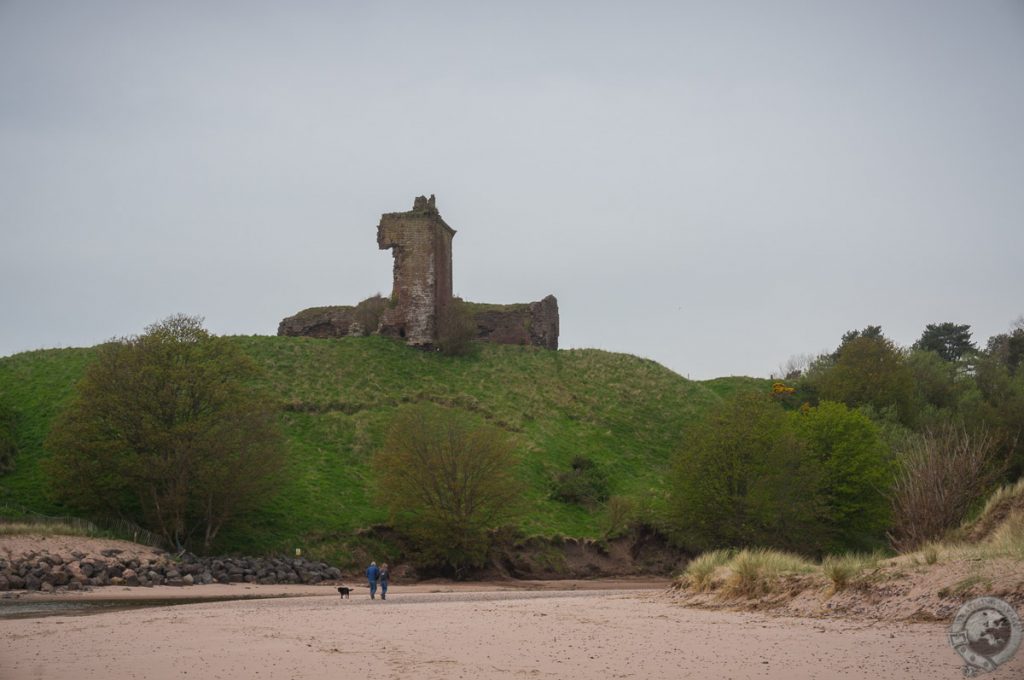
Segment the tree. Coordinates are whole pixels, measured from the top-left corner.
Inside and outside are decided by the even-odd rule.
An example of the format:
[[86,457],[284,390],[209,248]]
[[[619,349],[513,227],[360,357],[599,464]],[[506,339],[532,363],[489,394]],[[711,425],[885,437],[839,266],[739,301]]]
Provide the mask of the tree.
[[951,322],[944,322],[940,324],[928,324],[917,342],[913,345],[913,349],[935,352],[946,361],[952,362],[957,361],[966,355],[977,351],[976,345],[972,342],[971,337],[970,324],[955,324]]
[[1011,374],[1015,374],[1024,357],[1024,320],[1019,320],[1010,332],[993,336],[987,342],[987,354],[995,360],[1007,367]]
[[927,542],[937,540],[964,520],[970,508],[989,493],[1005,469],[1005,461],[1001,456],[998,438],[983,429],[972,433],[958,425],[948,424],[911,439],[899,452],[897,472],[892,496],[894,523],[891,539],[894,547],[902,551],[912,550]]
[[477,423],[464,414],[437,406],[424,404],[400,409],[390,426],[384,445],[373,460],[380,502],[387,507],[394,525],[412,538],[425,565],[439,567],[459,578],[466,568],[482,566],[489,548],[489,531],[515,516],[521,489],[516,473],[517,461],[514,444],[507,434],[495,427]]
[[47,441],[52,486],[58,498],[85,512],[123,517],[137,521],[178,547],[192,546],[198,535],[208,551],[222,526],[262,501],[273,491],[283,466],[283,441],[277,425],[277,412],[251,384],[257,372],[254,363],[227,339],[215,337],[202,328],[200,318],[178,315],[146,328],[144,334],[112,341],[100,347],[96,361],[86,369],[73,402],[54,424]]
[[914,386],[917,400],[922,409],[928,409],[934,414],[955,410],[962,394],[969,384],[970,378],[961,374],[956,363],[945,360],[934,351],[914,350],[906,358],[906,365],[910,372]]
[[822,467],[822,485],[819,489],[823,505],[820,517],[826,532],[825,551],[870,550],[884,545],[890,519],[889,490],[892,483],[893,465],[888,446],[884,443],[876,426],[866,415],[835,402],[822,402],[819,406],[791,413],[798,437],[809,453]]
[[840,345],[832,355],[832,359],[838,359],[841,352],[848,343],[861,338],[873,340],[880,340],[884,339],[881,326],[875,325],[868,325],[862,330],[852,330],[845,332],[841,338]]
[[972,389],[966,390],[957,408],[968,430],[972,432],[985,431],[993,433],[999,442],[1001,453],[1009,462],[1009,482],[1024,474],[1024,377],[1024,371],[1012,372],[1010,368],[996,356],[982,355],[975,362]]
[[822,507],[819,491],[822,483],[822,470],[796,435],[792,420],[783,409],[766,395],[747,393],[735,396],[691,431],[670,472],[669,530],[675,542],[690,550],[704,550],[727,547],[761,546],[809,552],[818,549],[823,538],[819,517]]
[[912,424],[915,416],[913,379],[902,354],[891,341],[883,336],[872,337],[861,335],[843,343],[833,365],[822,371],[818,379],[818,392],[822,400],[842,402],[852,407],[871,406],[880,414],[894,408],[898,420],[907,425]]

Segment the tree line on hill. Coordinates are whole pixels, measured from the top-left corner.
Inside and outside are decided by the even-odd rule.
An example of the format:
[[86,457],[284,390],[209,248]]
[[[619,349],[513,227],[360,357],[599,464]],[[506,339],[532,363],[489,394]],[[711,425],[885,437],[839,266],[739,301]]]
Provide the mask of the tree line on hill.
[[1014,481],[1024,472],[1024,450],[1019,439],[1024,426],[1024,323],[1021,319],[1006,333],[991,337],[983,350],[973,343],[969,325],[950,323],[929,324],[911,348],[900,348],[875,325],[845,333],[836,350],[789,368],[770,394],[741,394],[711,414],[684,443],[672,473],[666,529],[681,545],[693,550],[727,547],[766,546],[813,554],[891,547],[905,551],[939,539],[958,526],[1000,482]]
[[[917,547],[954,529],[999,482],[1016,480],[1024,471],[1020,434],[1024,426],[1024,320],[979,348],[972,340],[969,326],[951,323],[929,324],[911,348],[900,348],[875,325],[846,333],[835,350],[790,367],[770,389],[741,391],[680,432],[680,446],[666,477],[666,495],[635,499],[613,494],[610,476],[583,451],[551,481],[550,498],[605,516],[605,540],[639,526],[660,531],[687,553],[726,547],[777,547],[815,556],[845,551]],[[68,506],[91,515],[129,518],[162,535],[173,547],[210,550],[223,527],[267,500],[288,468],[275,399],[256,386],[257,366],[234,345],[203,330],[200,318],[175,316],[148,327],[143,334],[103,344],[78,386],[75,399],[53,425],[46,447],[51,453],[47,468],[55,494]],[[524,484],[515,435],[483,422],[473,414],[427,404],[401,406],[372,462],[375,491],[394,528],[406,538],[415,561],[459,575],[485,562],[495,530],[522,518]],[[10,414],[0,412],[0,470],[14,457]]]

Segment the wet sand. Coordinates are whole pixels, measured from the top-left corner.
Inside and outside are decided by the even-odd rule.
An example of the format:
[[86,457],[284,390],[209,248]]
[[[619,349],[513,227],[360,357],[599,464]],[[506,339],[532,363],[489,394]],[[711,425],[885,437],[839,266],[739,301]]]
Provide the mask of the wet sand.
[[[223,596],[223,590],[246,595],[295,595],[285,599],[242,600],[116,611],[92,615],[0,620],[0,678],[15,680],[34,678],[312,678],[672,678],[705,677],[743,679],[958,678],[962,664],[948,644],[945,624],[905,624],[799,618],[688,608],[672,602],[654,582],[627,584],[611,582],[577,582],[575,590],[555,590],[568,584],[422,584],[391,587],[388,601],[369,600],[367,589],[356,587],[351,600],[341,600],[331,586],[212,586],[187,588],[97,589],[78,597],[109,598],[119,589],[124,597]],[[1020,656],[988,677],[996,679],[1024,677],[1024,659]]]

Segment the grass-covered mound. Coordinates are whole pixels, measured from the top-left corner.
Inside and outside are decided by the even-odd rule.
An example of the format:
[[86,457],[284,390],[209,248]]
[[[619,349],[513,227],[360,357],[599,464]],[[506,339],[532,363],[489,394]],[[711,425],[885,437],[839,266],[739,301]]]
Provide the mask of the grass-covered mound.
[[[282,421],[288,440],[288,463],[277,493],[259,513],[225,531],[219,548],[257,553],[289,551],[296,547],[327,553],[357,530],[384,521],[386,513],[373,502],[372,458],[396,409],[404,404],[426,401],[469,412],[512,433],[520,447],[528,510],[519,525],[526,534],[590,537],[601,535],[604,507],[587,507],[552,500],[552,483],[579,455],[590,459],[608,475],[610,495],[631,498],[640,506],[656,506],[664,500],[664,474],[688,427],[725,396],[739,389],[768,389],[768,381],[724,378],[704,383],[689,381],[650,360],[596,350],[551,351],[528,347],[484,345],[471,357],[450,357],[410,349],[401,344],[375,337],[328,340],[288,337],[238,337],[233,340],[264,369],[262,378],[280,403]],[[42,447],[52,421],[73,394],[74,386],[93,355],[91,348],[34,351],[0,359],[0,403],[14,412],[16,455],[14,471],[0,477],[0,504],[54,514],[67,514],[49,498],[42,461],[49,455]]]

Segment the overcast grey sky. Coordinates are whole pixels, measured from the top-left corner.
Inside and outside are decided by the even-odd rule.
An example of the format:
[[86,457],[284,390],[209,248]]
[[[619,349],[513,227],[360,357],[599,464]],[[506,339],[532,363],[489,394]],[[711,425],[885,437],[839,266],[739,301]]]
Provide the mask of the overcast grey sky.
[[646,356],[695,379],[734,374],[767,375],[792,355],[833,349],[844,331],[877,323],[897,342],[910,345],[929,322],[971,323],[978,341],[1007,328],[1024,307],[1024,0],[732,2],[192,2],[0,0],[0,355],[44,347],[92,345],[179,312],[200,315],[219,334],[275,334],[278,320],[309,306],[352,303],[391,288],[391,253],[375,246],[379,214],[410,209],[414,195],[435,193],[442,216],[459,232],[453,244],[455,293],[475,301],[518,302],[555,294],[561,307],[561,347],[594,347]]

